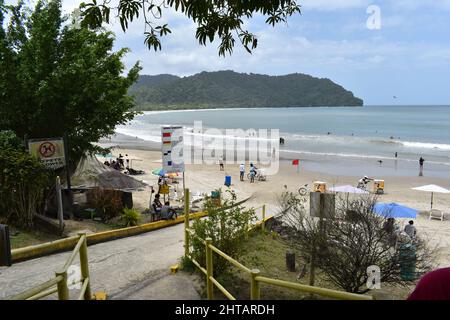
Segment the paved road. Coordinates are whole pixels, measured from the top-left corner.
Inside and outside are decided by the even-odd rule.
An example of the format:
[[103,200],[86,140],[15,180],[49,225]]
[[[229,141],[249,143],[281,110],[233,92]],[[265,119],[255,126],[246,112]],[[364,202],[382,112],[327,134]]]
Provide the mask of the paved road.
[[[195,287],[196,278],[182,273],[170,275],[170,266],[178,262],[184,252],[183,245],[183,224],[175,226],[140,235],[99,244],[88,247],[89,264],[92,283],[92,291],[106,291],[110,299],[200,299]],[[0,266],[0,299],[17,294],[36,285],[52,278],[56,269],[63,266],[71,252],[67,252],[18,263],[8,268]]]
[[[189,299],[193,300],[201,298],[197,292],[199,279],[195,276],[191,276],[184,273],[170,274],[170,266],[178,262],[184,253],[184,224],[179,224],[174,226],[131,237],[89,246],[88,251],[90,273],[92,281],[92,292],[105,291],[111,299]],[[55,271],[64,265],[71,252],[65,252],[35,259],[15,264],[10,268],[0,267],[0,299],[20,293],[53,277]],[[275,213],[275,207],[269,205],[266,211],[268,215]],[[257,206],[258,198],[248,202],[248,206]],[[257,214],[261,219],[261,210],[257,210]],[[71,291],[74,296],[77,291]],[[75,264],[79,264],[78,259]]]

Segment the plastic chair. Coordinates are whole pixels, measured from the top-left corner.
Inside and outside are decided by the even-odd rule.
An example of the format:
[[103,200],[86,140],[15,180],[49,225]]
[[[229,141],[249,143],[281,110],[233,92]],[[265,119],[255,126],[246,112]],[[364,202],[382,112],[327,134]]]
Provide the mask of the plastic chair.
[[438,220],[444,221],[444,212],[440,210],[436,209],[431,209],[430,212],[429,219],[440,219]]

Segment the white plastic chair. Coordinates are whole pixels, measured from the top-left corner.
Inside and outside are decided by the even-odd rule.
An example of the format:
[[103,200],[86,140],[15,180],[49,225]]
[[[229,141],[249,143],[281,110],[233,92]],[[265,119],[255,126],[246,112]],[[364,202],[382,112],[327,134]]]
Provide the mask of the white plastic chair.
[[440,210],[436,209],[431,209],[430,212],[429,219],[440,219],[438,220],[444,221],[444,212]]

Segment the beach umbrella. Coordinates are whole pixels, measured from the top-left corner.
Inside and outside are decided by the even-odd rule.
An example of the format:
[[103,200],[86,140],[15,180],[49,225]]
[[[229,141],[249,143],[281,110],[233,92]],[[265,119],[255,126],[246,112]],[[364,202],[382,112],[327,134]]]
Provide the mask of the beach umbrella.
[[152,174],[159,176],[165,176],[171,178],[179,177],[177,176],[180,175],[176,172],[167,173],[164,169],[160,168],[156,169],[155,168],[152,172]]
[[331,187],[329,190],[332,192],[351,193],[356,194],[366,194],[370,193],[366,191],[352,186],[350,185],[343,185],[345,186]]
[[165,171],[164,169],[160,168],[156,169],[155,168],[152,172],[152,174],[159,176],[164,176],[166,172]]
[[417,210],[395,203],[376,203],[373,209],[373,212],[386,217],[391,218],[416,218],[417,214]]
[[412,189],[414,190],[426,192],[431,192],[431,209],[433,209],[433,205],[434,193],[438,193],[449,194],[450,192],[450,190],[444,188],[437,185],[430,184],[432,185],[427,185],[419,187],[413,188]]

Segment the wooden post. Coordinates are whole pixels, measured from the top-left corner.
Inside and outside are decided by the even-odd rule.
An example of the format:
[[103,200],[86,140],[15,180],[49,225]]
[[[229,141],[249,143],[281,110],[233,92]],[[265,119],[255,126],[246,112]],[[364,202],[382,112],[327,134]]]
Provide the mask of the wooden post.
[[259,282],[255,279],[260,274],[260,270],[258,269],[252,269],[251,272],[251,295],[250,299],[253,300],[260,300],[260,286]]
[[261,228],[262,226],[262,231],[265,232],[265,225],[266,209],[266,205],[264,204],[262,208],[262,223]]
[[58,294],[58,299],[61,300],[69,300],[69,292],[67,284],[67,272],[65,269],[64,271],[60,270],[55,273],[57,277],[60,276],[64,277],[63,278],[62,280],[58,282],[57,286]]
[[84,237],[83,243],[80,248],[80,253],[79,251],[80,257],[81,273],[83,281],[88,278],[89,278],[89,282],[86,289],[84,296],[85,301],[86,300],[91,300],[92,298],[90,284],[89,264],[88,259],[87,245],[87,241],[86,234],[84,233],[79,233],[80,238]]
[[210,247],[212,243],[212,239],[208,237],[205,241],[206,251],[206,262],[207,276],[207,296],[208,300],[213,300],[214,298],[213,287],[213,283],[210,278],[213,277],[213,257],[212,255],[213,253]]
[[56,178],[56,186],[57,204],[58,210],[59,230],[61,235],[64,229],[64,225],[63,208],[62,195],[60,178],[58,175]]
[[189,189],[184,189],[184,221],[185,241],[184,247],[185,251],[185,257],[187,258],[189,255],[189,245],[190,247],[189,238],[189,215],[190,211],[189,204]]

